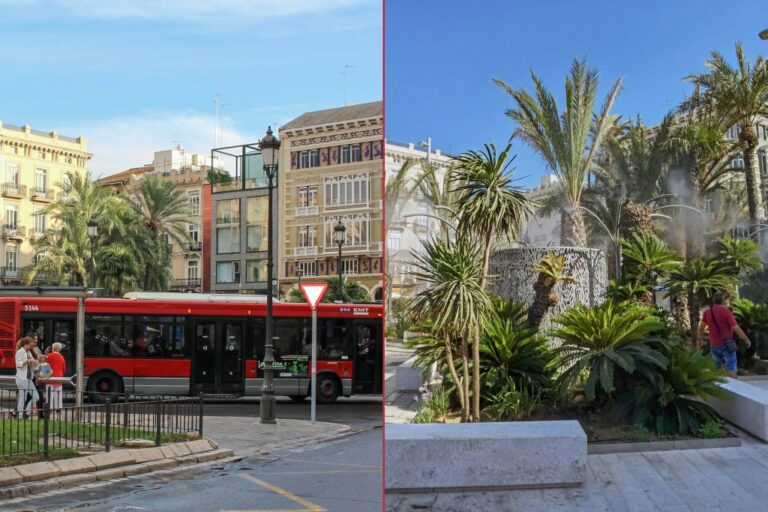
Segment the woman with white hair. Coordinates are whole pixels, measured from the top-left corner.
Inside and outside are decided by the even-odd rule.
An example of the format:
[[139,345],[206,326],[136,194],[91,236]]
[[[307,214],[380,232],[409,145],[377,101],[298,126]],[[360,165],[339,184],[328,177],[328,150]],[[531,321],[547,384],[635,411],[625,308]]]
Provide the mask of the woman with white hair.
[[[47,357],[47,361],[51,368],[52,372],[51,377],[64,377],[66,370],[66,362],[61,353],[62,344],[58,342],[53,343],[51,352]],[[63,397],[62,396],[62,382],[52,382],[46,384],[46,395],[48,399],[48,403],[51,410],[57,410],[62,408]]]
[[15,357],[16,373],[16,382],[18,390],[18,402],[16,416],[21,417],[28,418],[39,398],[37,391],[33,382],[34,372],[39,363],[30,353],[34,344],[34,340],[28,337],[24,337],[19,340]]

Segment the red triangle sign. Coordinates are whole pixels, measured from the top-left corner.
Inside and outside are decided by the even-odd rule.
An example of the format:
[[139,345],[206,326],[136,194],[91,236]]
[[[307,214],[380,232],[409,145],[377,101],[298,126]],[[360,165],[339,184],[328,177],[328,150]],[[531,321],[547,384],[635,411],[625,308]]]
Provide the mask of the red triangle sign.
[[305,298],[313,310],[315,310],[322,299],[328,288],[328,283],[302,283],[300,287]]

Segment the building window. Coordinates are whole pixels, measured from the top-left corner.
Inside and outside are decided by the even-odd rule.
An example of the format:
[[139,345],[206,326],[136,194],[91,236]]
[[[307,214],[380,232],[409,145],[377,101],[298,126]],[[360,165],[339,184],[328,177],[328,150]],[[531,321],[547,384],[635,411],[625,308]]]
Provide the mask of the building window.
[[5,219],[4,224],[6,228],[13,229],[17,229],[18,211],[18,206],[13,204],[6,204],[5,213]]
[[36,169],[35,176],[35,184],[37,192],[45,192],[47,189],[47,171],[43,169]]
[[744,159],[742,155],[736,155],[731,161],[731,167],[735,169],[743,169],[745,168],[745,164]]
[[189,224],[187,228],[188,232],[188,235],[191,241],[195,242],[199,242],[199,226],[195,224]]
[[768,178],[768,151],[764,150],[760,150],[757,155],[760,175],[764,177],[764,178]]
[[38,151],[37,154],[38,158],[42,159],[46,159],[46,153],[43,151]]
[[350,158],[351,162],[358,162],[362,160],[361,148],[361,144],[352,144],[350,147]]
[[34,231],[37,233],[44,233],[46,228],[46,218],[45,214],[40,211],[36,211],[34,215]]
[[251,252],[258,251],[268,251],[268,196],[261,196],[248,198],[246,203],[247,211],[246,217],[247,223],[247,251]]
[[319,149],[314,149],[309,151],[309,167],[319,167],[320,163],[319,158]]
[[5,250],[5,265],[6,269],[11,270],[17,269],[18,263],[18,247],[15,245],[6,245]]
[[349,259],[342,259],[342,274],[358,274],[358,260],[355,258],[351,258]]
[[266,260],[250,260],[246,262],[246,269],[247,273],[246,277],[246,281],[251,283],[256,282],[267,282],[267,264]]
[[[352,247],[367,246],[369,243],[370,229],[370,218],[367,216],[360,216],[352,219],[349,218],[341,219],[345,226],[345,247]],[[328,217],[325,221],[324,243],[326,248],[335,247],[336,243],[334,239],[334,227],[339,219]]]
[[417,250],[420,254],[424,254],[426,249],[426,246],[429,241],[429,235],[426,233],[422,232],[417,235],[419,240],[419,245]]
[[768,140],[768,125],[762,124],[758,126],[758,134],[760,138],[764,140]]
[[420,227],[426,228],[430,227],[429,226],[428,219],[427,213],[428,215],[428,208],[426,204],[420,204],[418,207],[418,212],[419,216],[415,218],[417,223]]
[[227,284],[240,283],[240,263],[235,261],[233,262],[218,262],[216,266],[216,282],[219,284]]
[[393,232],[389,234],[388,241],[387,245],[389,254],[390,257],[396,253],[400,250],[401,236],[401,232]]
[[302,277],[310,276],[316,276],[316,261],[300,261],[296,263],[296,275],[299,275],[300,272]]
[[217,213],[216,217],[217,225],[232,224],[239,224],[240,220],[240,203],[239,199],[233,199],[229,200],[217,201]]
[[200,278],[199,269],[199,261],[196,259],[189,259],[186,264],[186,275],[188,280],[196,280]]
[[16,146],[6,146],[6,149],[7,153],[15,155],[19,154],[18,153],[18,147]]
[[64,162],[67,164],[72,164],[73,162],[73,158],[71,156],[68,156],[64,157]]
[[317,186],[308,186],[306,187],[298,187],[298,207],[310,207],[317,206]]
[[340,150],[341,158],[341,162],[342,164],[346,163],[350,163],[350,146],[348,145],[344,145],[346,146],[341,146]]
[[304,169],[304,168],[308,168],[310,167],[309,162],[310,162],[309,151],[301,151],[300,153],[299,164],[299,168]]
[[338,181],[327,181],[325,184],[325,205],[330,206],[341,206],[363,204],[367,204],[369,199],[369,184],[367,176],[358,178],[349,178]]
[[240,253],[240,231],[239,226],[233,226],[229,227],[217,228],[217,254],[225,254]]
[[19,166],[16,164],[8,164],[6,168],[6,182],[7,186],[11,188],[14,192],[18,192],[19,178]]
[[298,232],[298,247],[313,247],[317,245],[317,226],[303,226],[297,228]]
[[188,204],[189,214],[196,216],[200,214],[200,196],[199,192],[189,192],[188,195]]
[[733,125],[735,126],[730,127],[727,132],[726,137],[729,140],[736,140],[741,132],[741,128],[737,125]]

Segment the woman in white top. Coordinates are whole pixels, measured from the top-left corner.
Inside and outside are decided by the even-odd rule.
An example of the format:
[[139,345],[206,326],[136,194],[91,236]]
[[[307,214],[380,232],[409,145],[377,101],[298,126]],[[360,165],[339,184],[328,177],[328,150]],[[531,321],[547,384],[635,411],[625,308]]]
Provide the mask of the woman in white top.
[[16,382],[18,390],[18,398],[17,415],[27,417],[34,409],[34,405],[38,401],[39,397],[35,386],[33,380],[35,369],[39,363],[30,353],[34,340],[31,338],[26,337],[19,340],[15,357],[16,369]]

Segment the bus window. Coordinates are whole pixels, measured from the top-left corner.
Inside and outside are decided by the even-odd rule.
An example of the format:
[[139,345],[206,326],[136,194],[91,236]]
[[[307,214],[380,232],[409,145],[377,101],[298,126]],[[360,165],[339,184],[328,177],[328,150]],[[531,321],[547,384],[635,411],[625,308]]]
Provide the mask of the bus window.
[[320,318],[318,322],[318,358],[328,360],[346,360],[351,359],[354,352],[348,330],[347,320],[343,319],[324,319]]
[[165,358],[170,357],[183,357],[185,352],[183,334],[183,326],[175,326],[172,317],[143,317],[135,316],[130,319],[131,321],[126,323],[125,329],[126,335],[130,340],[133,348],[133,355],[140,357]]
[[121,336],[121,316],[92,315],[87,317],[85,329],[85,356],[96,357],[116,357],[129,355],[129,352],[124,345],[124,342]]
[[43,351],[48,345],[49,340],[47,338],[45,330],[45,320],[31,319],[26,319],[23,323],[21,336],[26,336],[29,334],[36,334],[38,338],[38,348]]
[[249,326],[249,331],[247,353],[248,357],[252,357],[260,361],[264,358],[265,333],[265,318],[253,318]]

